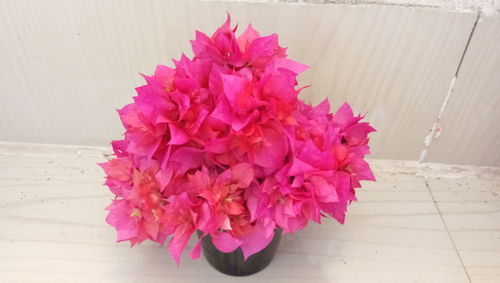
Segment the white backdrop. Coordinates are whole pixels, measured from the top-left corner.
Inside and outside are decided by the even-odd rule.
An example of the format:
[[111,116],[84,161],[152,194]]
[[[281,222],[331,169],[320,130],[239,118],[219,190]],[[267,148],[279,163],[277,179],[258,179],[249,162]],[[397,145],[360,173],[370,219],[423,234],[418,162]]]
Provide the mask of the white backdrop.
[[[345,101],[349,101],[357,112],[364,113],[377,129],[372,139],[373,158],[418,160],[424,150],[423,161],[500,166],[500,76],[500,16],[490,12],[487,16],[475,8],[458,10],[449,5],[442,7],[424,7],[394,4],[366,5],[283,3],[246,3],[242,1],[193,1],[75,0],[59,1],[0,1],[0,140],[21,142],[96,145],[103,145],[121,136],[122,130],[115,110],[130,102],[135,88],[143,83],[139,73],[151,73],[157,64],[171,64],[170,58],[178,58],[182,52],[191,54],[189,40],[193,38],[195,29],[210,33],[225,20],[227,10],[243,29],[250,21],[262,34],[279,33],[281,45],[287,46],[290,57],[313,67],[301,76],[301,83],[314,85],[303,93],[303,98],[315,104],[327,97],[331,100],[334,110]],[[438,129],[439,139],[429,137],[433,128]],[[451,92],[449,88],[458,70],[458,76]],[[424,152],[426,136],[429,149]]]

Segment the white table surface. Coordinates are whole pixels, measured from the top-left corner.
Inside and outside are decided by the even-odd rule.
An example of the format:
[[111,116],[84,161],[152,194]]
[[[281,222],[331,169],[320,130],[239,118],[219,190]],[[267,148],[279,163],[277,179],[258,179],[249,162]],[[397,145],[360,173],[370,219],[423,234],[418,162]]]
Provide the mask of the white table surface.
[[[184,255],[179,269],[169,255],[166,248],[147,242],[131,249],[127,243],[115,243],[115,230],[105,223],[105,207],[113,196],[103,185],[103,174],[96,164],[105,160],[106,149],[94,148],[0,143],[0,282],[260,282],[500,282],[500,171],[496,168],[458,167],[435,165],[425,165],[409,162],[372,160],[373,167],[379,182],[374,183],[366,182],[358,192],[359,201],[351,204],[345,225],[341,225],[330,219],[325,219],[322,225],[312,224],[302,231],[283,237],[274,260],[264,271],[249,277],[238,278],[227,276],[214,270],[203,257],[195,261]],[[187,249],[193,246],[193,238]]]

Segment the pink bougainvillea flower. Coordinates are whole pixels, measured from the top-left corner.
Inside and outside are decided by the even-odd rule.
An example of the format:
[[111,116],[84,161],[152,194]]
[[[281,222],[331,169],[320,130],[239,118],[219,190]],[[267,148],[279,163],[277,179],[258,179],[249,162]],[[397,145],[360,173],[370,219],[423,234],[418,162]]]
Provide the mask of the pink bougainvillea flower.
[[230,231],[236,235],[244,234],[246,229],[245,225],[249,227],[250,222],[244,222],[244,217],[248,215],[244,200],[245,187],[248,187],[253,180],[253,168],[247,163],[242,163],[236,165],[220,174],[213,182],[207,183],[199,188],[199,195],[205,199],[213,209],[213,215],[216,226],[226,231]]
[[105,184],[117,196],[126,198],[131,190],[133,184],[132,181],[132,176],[133,172],[132,161],[130,157],[118,157],[107,162],[98,164],[103,168],[106,175],[106,180]]
[[194,58],[183,55],[170,67],[159,65],[151,76],[143,75],[147,84],[136,89],[137,93],[132,102],[118,111],[125,131],[124,138],[111,142],[116,157],[100,164],[106,175],[105,184],[116,197],[106,209],[110,212],[105,220],[117,230],[117,241],[129,241],[133,246],[148,239],[163,244],[168,241],[167,248],[177,265],[192,234],[199,230],[200,236],[189,255],[195,260],[200,254],[201,238],[210,236],[214,245],[222,252],[232,252],[239,248],[246,259],[265,248],[272,240],[275,232],[293,233],[306,227],[309,221],[321,222],[323,217],[331,216],[342,224],[345,220],[348,205],[356,199],[356,189],[361,187],[361,180],[376,180],[365,158],[369,151],[369,134],[375,130],[359,116],[355,116],[347,102],[332,114],[327,100],[314,107],[298,99],[301,89],[297,82],[297,76],[309,67],[289,59],[276,34],[262,36],[250,25],[238,36],[229,18],[210,36],[198,31],[191,42]]
[[140,219],[138,218],[140,210],[132,205],[128,200],[122,199],[117,199],[112,202],[106,209],[110,211],[106,219],[107,223],[115,227],[118,234],[117,241],[122,241],[129,240],[138,236],[139,232],[139,223]]
[[[164,228],[167,233],[173,235],[168,244],[168,250],[178,265],[180,262],[180,255],[187,244],[191,236],[196,230],[197,219],[198,215],[191,207],[191,202],[185,192],[179,195],[172,195],[167,199],[168,203],[164,207]],[[196,254],[200,254],[197,251]]]
[[288,148],[288,144],[284,133],[274,127],[266,127],[262,129],[263,135],[262,141],[258,142],[254,147],[253,151],[253,155],[254,163],[258,165],[271,170],[274,171],[282,167],[284,164]]

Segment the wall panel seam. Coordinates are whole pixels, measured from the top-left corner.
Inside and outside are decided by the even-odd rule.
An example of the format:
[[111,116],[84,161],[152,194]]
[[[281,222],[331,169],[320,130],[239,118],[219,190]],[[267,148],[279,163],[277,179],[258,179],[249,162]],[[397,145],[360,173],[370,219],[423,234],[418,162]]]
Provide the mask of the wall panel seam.
[[476,19],[472,27],[467,41],[456,69],[455,73],[450,82],[447,94],[441,106],[435,122],[432,126],[430,130],[428,135],[424,139],[424,147],[422,151],[418,160],[420,162],[424,162],[434,139],[438,138],[440,134],[441,130],[440,123],[446,110],[449,101],[453,96],[454,89],[456,82],[459,78],[460,70],[465,57],[467,54],[468,49],[474,35],[477,25],[480,20],[482,15],[481,11],[476,11]]

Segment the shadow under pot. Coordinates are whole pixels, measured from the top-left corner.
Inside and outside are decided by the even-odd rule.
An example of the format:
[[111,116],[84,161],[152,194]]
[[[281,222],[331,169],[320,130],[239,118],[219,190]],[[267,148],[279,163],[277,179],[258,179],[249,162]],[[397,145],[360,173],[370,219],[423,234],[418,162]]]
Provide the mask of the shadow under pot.
[[[203,237],[201,245],[202,247],[203,253],[208,262],[216,269],[221,272],[229,275],[238,276],[245,276],[257,273],[269,265],[275,254],[279,243],[281,239],[282,229],[275,229],[272,241],[261,251],[252,255],[245,261],[243,255],[241,248],[238,248],[234,251],[230,253],[225,253],[219,250],[213,245],[211,236],[207,235]],[[201,231],[198,231],[198,236],[201,236]]]

